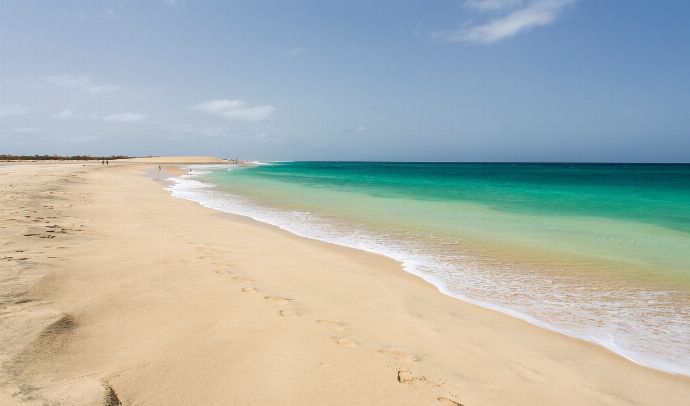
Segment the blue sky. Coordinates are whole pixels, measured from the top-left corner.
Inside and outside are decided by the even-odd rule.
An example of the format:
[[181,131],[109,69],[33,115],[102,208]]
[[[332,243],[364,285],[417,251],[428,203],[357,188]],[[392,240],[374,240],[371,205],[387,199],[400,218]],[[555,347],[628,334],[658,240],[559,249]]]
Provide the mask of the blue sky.
[[182,0],[76,1],[0,0],[0,153],[41,154],[211,155],[226,158],[279,160],[562,161],[690,162],[690,2],[682,0],[405,0],[231,1]]

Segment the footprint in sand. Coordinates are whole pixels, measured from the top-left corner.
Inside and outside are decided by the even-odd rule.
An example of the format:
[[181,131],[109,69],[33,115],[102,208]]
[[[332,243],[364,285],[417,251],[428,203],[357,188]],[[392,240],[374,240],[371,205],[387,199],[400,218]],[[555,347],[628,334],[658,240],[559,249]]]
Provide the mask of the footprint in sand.
[[357,343],[349,338],[333,337],[334,340],[341,346],[349,348],[357,348]]
[[288,318],[297,318],[298,316],[296,313],[290,310],[281,310],[279,313],[281,317]]
[[439,403],[445,406],[463,406],[463,405],[459,403],[445,397],[439,397],[438,399]]
[[241,277],[235,277],[234,279],[240,282],[245,283],[252,283],[252,280]]
[[414,379],[414,378],[411,372],[407,370],[403,370],[405,371],[399,371],[398,374],[398,382],[403,383],[412,383]]
[[341,331],[343,330],[345,326],[339,323],[331,321],[323,320],[316,320],[316,322],[323,326],[324,326],[337,331]]
[[289,300],[281,297],[271,296],[265,296],[265,299],[270,301],[276,304],[283,305],[287,304]]
[[243,292],[248,293],[255,293],[258,291],[254,288],[248,287],[246,287],[242,289]]
[[399,361],[406,362],[408,362],[417,361],[417,357],[411,355],[404,352],[393,350],[379,350],[379,353]]
[[228,271],[222,270],[217,270],[214,272],[220,275],[223,275],[228,274]]

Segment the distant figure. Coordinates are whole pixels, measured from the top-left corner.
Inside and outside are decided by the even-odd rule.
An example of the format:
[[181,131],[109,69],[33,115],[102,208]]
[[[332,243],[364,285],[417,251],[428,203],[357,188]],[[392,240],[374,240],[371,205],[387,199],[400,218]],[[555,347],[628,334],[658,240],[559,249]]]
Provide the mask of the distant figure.
[[106,164],[105,163],[104,159],[102,162],[102,165]]
[[109,161],[108,160],[105,161],[107,166],[108,164],[109,166]]
[[159,165],[159,172],[161,169],[161,165]]

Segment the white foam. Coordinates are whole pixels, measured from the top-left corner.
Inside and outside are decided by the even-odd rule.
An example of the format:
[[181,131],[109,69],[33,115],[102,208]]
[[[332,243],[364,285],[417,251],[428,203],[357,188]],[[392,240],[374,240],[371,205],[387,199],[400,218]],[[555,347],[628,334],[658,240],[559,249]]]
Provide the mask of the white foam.
[[[638,364],[675,374],[690,376],[690,342],[682,339],[690,334],[690,321],[687,316],[664,304],[673,292],[646,291],[616,293],[612,291],[602,292],[580,281],[561,275],[545,279],[543,274],[513,272],[509,269],[495,268],[474,262],[467,258],[453,258],[429,251],[413,242],[407,242],[396,235],[381,235],[363,227],[354,227],[335,223],[315,213],[303,211],[289,211],[253,204],[243,197],[213,190],[215,186],[195,179],[205,173],[201,170],[213,168],[194,165],[193,174],[171,179],[175,184],[169,188],[173,196],[197,202],[202,205],[217,210],[247,216],[259,221],[274,225],[298,235],[384,255],[402,263],[404,269],[435,285],[444,294],[485,308],[492,309],[541,327],[602,346]],[[639,305],[651,301],[656,303],[655,313],[664,312],[665,316],[651,320],[649,314],[629,315],[630,312],[645,312]]]

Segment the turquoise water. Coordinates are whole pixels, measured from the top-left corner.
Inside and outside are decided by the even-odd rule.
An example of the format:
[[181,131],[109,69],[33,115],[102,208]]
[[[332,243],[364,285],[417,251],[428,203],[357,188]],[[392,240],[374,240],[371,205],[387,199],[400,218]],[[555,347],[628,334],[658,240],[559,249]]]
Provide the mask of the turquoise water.
[[380,253],[401,261],[406,269],[437,285],[442,292],[606,347],[638,363],[674,373],[690,375],[690,258],[690,165],[553,164],[389,163],[296,162],[276,163],[229,170],[225,167],[194,168],[193,179],[179,179],[172,194],[221,210],[253,217],[305,236]]

